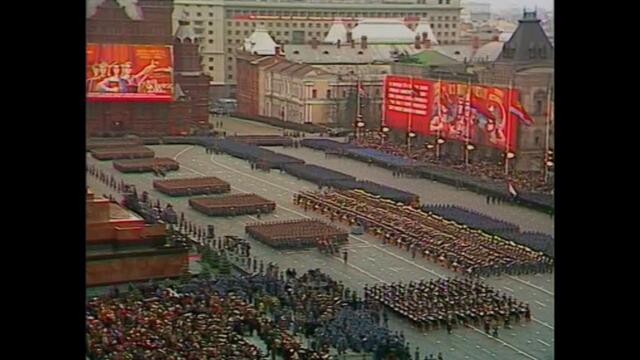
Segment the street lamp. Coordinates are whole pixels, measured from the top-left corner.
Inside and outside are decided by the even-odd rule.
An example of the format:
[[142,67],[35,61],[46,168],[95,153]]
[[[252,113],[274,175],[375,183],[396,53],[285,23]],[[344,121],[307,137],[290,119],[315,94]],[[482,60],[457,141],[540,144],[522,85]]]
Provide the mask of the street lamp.
[[416,133],[412,131],[409,131],[407,134],[407,152],[409,155],[410,157],[411,153],[411,139],[415,137],[416,137]]
[[468,143],[465,147],[465,166],[468,166],[469,162],[469,152],[474,150],[475,148],[476,147],[472,144]]
[[438,137],[436,140],[436,159],[439,160],[440,154],[440,146],[445,143],[445,140],[442,138]]

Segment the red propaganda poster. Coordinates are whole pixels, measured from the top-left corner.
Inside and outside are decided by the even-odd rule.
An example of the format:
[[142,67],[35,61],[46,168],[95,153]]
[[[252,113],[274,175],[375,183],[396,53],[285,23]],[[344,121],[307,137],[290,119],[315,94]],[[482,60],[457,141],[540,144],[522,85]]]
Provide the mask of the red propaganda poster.
[[444,139],[469,143],[512,151],[516,150],[516,136],[518,120],[529,126],[533,121],[518,101],[518,90],[456,82],[429,80],[399,76],[387,76],[385,80],[384,123],[391,128],[404,131],[411,130],[419,134],[440,137]]
[[173,60],[172,47],[164,45],[95,44],[87,44],[86,55],[86,93],[88,101],[171,101],[173,97]]
[[391,128],[406,131],[413,131],[420,134],[427,135],[431,109],[432,99],[433,95],[432,82],[423,79],[398,76],[385,76],[385,97],[384,101],[385,111],[385,124]]

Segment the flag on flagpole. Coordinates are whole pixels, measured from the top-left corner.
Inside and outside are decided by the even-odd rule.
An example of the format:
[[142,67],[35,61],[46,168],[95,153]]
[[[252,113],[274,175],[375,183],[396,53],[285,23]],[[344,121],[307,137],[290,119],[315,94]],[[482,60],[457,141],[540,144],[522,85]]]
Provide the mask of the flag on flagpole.
[[515,188],[511,182],[508,182],[508,188],[509,192],[513,197],[517,197],[518,195],[518,193]]
[[509,106],[509,112],[518,118],[524,125],[529,126],[533,125],[534,121],[527,113],[523,106],[518,100],[516,96],[511,96],[512,100]]

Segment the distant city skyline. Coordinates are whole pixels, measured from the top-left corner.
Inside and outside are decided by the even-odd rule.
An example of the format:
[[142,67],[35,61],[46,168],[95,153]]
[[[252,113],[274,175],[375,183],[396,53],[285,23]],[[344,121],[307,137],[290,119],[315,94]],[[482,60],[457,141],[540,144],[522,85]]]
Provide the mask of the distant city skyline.
[[469,2],[487,3],[491,4],[492,12],[504,10],[516,7],[525,7],[533,9],[535,7],[543,8],[547,10],[553,10],[554,4],[554,0],[467,0],[463,0],[462,3]]

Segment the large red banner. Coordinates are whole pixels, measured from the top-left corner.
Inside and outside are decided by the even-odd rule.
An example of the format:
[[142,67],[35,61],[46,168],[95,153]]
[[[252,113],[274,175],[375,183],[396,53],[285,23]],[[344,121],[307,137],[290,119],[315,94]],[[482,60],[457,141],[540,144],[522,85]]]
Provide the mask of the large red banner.
[[173,61],[172,46],[163,45],[96,44],[87,44],[86,55],[86,92],[88,101],[171,101],[173,97]]
[[[387,126],[405,131],[412,131],[422,135],[437,136],[446,139],[493,147],[503,150],[516,151],[516,142],[517,122],[519,117],[526,121],[530,119],[518,101],[518,90],[478,85],[445,81],[437,81],[397,76],[387,76],[385,80],[385,122]],[[423,96],[418,91],[411,92],[406,90],[416,88],[415,83],[430,90]],[[398,99],[397,93],[402,93],[403,99]]]

